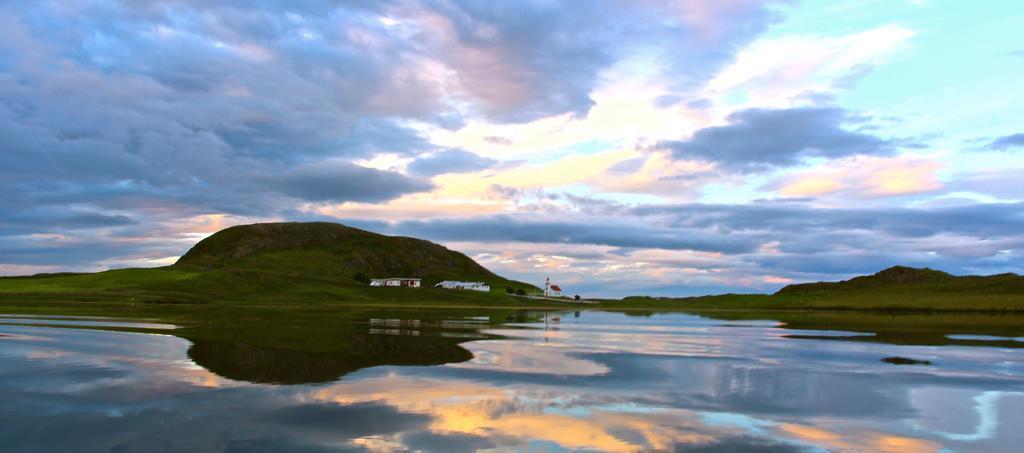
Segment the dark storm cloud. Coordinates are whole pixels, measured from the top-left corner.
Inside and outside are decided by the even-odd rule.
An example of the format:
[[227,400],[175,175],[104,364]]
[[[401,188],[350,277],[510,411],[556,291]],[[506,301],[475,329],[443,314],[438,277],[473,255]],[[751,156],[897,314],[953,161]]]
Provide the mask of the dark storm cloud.
[[888,154],[894,150],[894,143],[874,135],[849,129],[851,125],[860,125],[864,121],[839,108],[806,107],[789,109],[751,109],[737,112],[728,116],[729,125],[709,127],[699,130],[688,140],[662,143],[661,146],[670,149],[677,158],[702,160],[714,162],[723,167],[745,171],[754,171],[798,164],[802,159],[816,157],[834,158],[860,154]]
[[650,51],[654,42],[673,42],[672,50],[659,56],[673,68],[672,81],[703,81],[730,60],[731,49],[754,37],[771,19],[764,5],[757,2],[742,1],[728,6],[702,4],[650,2],[643,3],[593,1],[526,3],[510,4],[469,0],[450,3],[438,9],[450,20],[455,42],[472,56],[481,52],[492,57],[487,60],[459,57],[448,60],[457,69],[465,87],[479,98],[484,114],[504,120],[517,121],[559,113],[585,115],[594,102],[588,96],[597,83],[600,71],[611,63],[638,51]]
[[[267,415],[266,419],[297,432],[324,432],[332,436],[347,437],[357,437],[369,434],[392,434],[423,427],[432,419],[427,414],[403,413],[391,406],[378,403],[358,403],[347,405],[320,403],[312,403],[292,406],[279,409]],[[387,423],[381,422],[387,419]]]
[[987,148],[994,150],[1006,150],[1024,148],[1024,133],[1017,133],[1000,137],[987,144]]
[[409,164],[408,171],[413,174],[428,177],[443,174],[473,172],[489,168],[497,163],[495,159],[486,158],[465,150],[452,149],[439,152],[431,155],[418,158]]
[[0,236],[26,234],[53,231],[63,231],[134,225],[136,221],[124,215],[110,215],[96,212],[35,209],[9,211],[0,207],[0,218],[5,219],[0,226]]
[[1013,246],[1013,239],[1024,239],[1024,203],[975,204],[959,206],[924,208],[867,208],[853,209],[821,208],[802,203],[766,203],[758,205],[722,205],[700,204],[662,205],[627,208],[620,206],[597,207],[592,214],[599,215],[601,209],[641,220],[637,223],[600,221],[598,217],[587,222],[547,219],[520,219],[505,215],[398,222],[390,225],[368,224],[369,229],[387,233],[420,236],[442,241],[525,242],[604,245],[628,249],[649,248],[708,251],[735,254],[752,253],[763,243],[780,242],[781,251],[799,254],[811,254],[845,247],[869,250],[886,238],[896,241],[911,241],[951,235],[988,241],[998,241]]
[[706,444],[700,444],[696,445],[684,443],[677,444],[674,449],[675,452],[706,453],[726,451],[736,453],[795,453],[806,452],[811,450],[803,445],[789,444],[782,442],[750,436],[729,436],[720,438]]
[[775,255],[767,255],[751,257],[750,261],[766,269],[770,269],[774,272],[785,274],[795,272],[812,272],[830,275],[861,275],[872,274],[896,264],[909,266],[924,267],[932,263],[895,252],[887,254],[881,253],[869,253],[865,254],[851,253],[790,253]]
[[286,435],[269,435],[246,439],[236,439],[227,441],[223,449],[223,453],[333,453],[366,452],[371,450],[358,446],[348,446],[340,447],[336,445],[322,445],[312,444],[301,439],[293,438]]
[[980,238],[1015,236],[1024,230],[1024,203],[998,203],[926,208],[906,208],[896,207],[843,209],[839,208],[818,208],[802,203],[763,203],[746,205],[716,205],[708,204],[658,205],[638,207],[632,210],[633,215],[648,216],[664,216],[671,225],[678,228],[712,229],[726,233],[761,232],[786,233],[796,236],[810,232],[851,231],[856,230],[881,233],[908,238],[920,238],[943,234],[960,234]]
[[184,249],[173,242],[146,243],[142,241],[126,240],[120,241],[101,236],[79,235],[73,240],[62,240],[58,238],[36,238],[21,236],[0,237],[0,264],[45,265],[56,263],[75,269],[94,269],[97,263],[105,262],[118,258],[151,256],[160,258],[182,254]]
[[309,201],[318,202],[343,202],[347,201],[368,202],[381,202],[396,198],[407,193],[430,190],[433,186],[428,181],[410,177],[397,173],[363,167],[345,162],[331,162],[307,165],[293,169],[279,178],[274,179],[272,183],[284,194]]
[[[262,6],[286,8],[292,16],[239,4],[135,3],[93,2],[71,12],[41,4],[0,12],[0,46],[4,55],[0,73],[0,139],[0,190],[21,195],[19,202],[30,206],[87,203],[95,208],[120,209],[129,206],[214,212],[259,212],[270,215],[290,203],[257,183],[299,169],[303,165],[323,159],[367,158],[383,152],[414,154],[433,148],[419,133],[402,125],[402,118],[425,118],[435,114],[429,87],[419,87],[420,80],[402,74],[404,60],[388,54],[407,48],[401,39],[382,40],[379,49],[360,49],[361,44],[333,29],[349,27],[387,38],[379,21],[357,6],[352,12],[327,2],[317,6],[268,3]],[[422,185],[397,177],[378,177],[375,182],[398,185],[349,191],[356,199],[383,200]],[[298,17],[301,12],[320,13],[339,11],[333,23],[320,16]],[[290,194],[309,192],[290,179],[283,186]],[[321,38],[307,41],[294,33],[307,29]],[[325,199],[343,199],[345,192],[315,194]],[[423,94],[397,103],[407,89]]]
[[522,121],[564,112],[583,117],[594,103],[588,96],[597,85],[601,70],[622,58],[651,51],[663,43],[672,42],[671,49],[661,49],[658,55],[670,73],[670,79],[680,88],[689,88],[703,82],[731,58],[733,50],[749,41],[775,19],[764,2],[742,0],[724,5],[694,0],[671,2],[579,1],[530,2],[495,2],[475,0],[458,0],[451,2],[427,2],[428,9],[443,16],[445,33],[427,40],[435,45],[442,60],[457,70],[461,85],[476,99],[478,108],[489,117],[505,121]]
[[[0,201],[0,209],[74,210],[150,222],[215,213],[271,217],[292,209],[297,198],[309,201],[381,201],[430,187],[416,179],[348,168],[341,171],[351,183],[335,181],[319,164],[372,158],[384,152],[421,159],[411,167],[422,174],[436,174],[440,168],[479,169],[490,163],[486,159],[442,151],[421,133],[424,123],[452,129],[468,120],[525,121],[564,113],[584,115],[593,103],[589,96],[605,68],[639,49],[659,52],[668,60],[686,57],[686,66],[672,69],[674,80],[703,80],[731,59],[732,51],[756,36],[772,20],[764,4],[745,0],[725,5],[619,1],[514,3],[469,1],[295,2],[112,1],[102,0],[68,6],[55,2],[0,3],[0,190],[12,196]],[[456,77],[438,77],[435,67],[455,73]],[[39,231],[55,222],[39,217]],[[16,223],[31,229],[30,214]]]
[[402,441],[406,446],[414,451],[431,451],[455,453],[464,452],[475,452],[496,447],[494,441],[489,438],[465,434],[437,434],[426,431],[423,431],[402,435]]
[[490,242],[513,241],[543,243],[590,244],[637,248],[655,248],[679,250],[719,251],[730,253],[740,253],[752,250],[757,244],[740,234],[727,236],[706,232],[684,232],[667,228],[644,227],[622,223],[601,222],[533,221],[521,220],[508,216],[495,216],[464,219],[441,219],[399,222],[392,230],[397,233],[449,241],[475,241]]

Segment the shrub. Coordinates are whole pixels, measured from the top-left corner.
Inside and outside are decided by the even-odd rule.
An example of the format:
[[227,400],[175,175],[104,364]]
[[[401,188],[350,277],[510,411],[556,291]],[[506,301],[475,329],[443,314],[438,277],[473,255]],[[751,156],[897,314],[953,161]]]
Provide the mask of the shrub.
[[354,277],[355,280],[362,283],[370,283],[371,279],[364,273],[360,272],[355,274]]
[[515,293],[515,289],[511,287],[507,287],[506,289],[506,293],[509,294],[513,294]]
[[521,289],[517,289],[516,291],[515,289],[515,294],[520,296],[524,296],[527,294],[525,290]]

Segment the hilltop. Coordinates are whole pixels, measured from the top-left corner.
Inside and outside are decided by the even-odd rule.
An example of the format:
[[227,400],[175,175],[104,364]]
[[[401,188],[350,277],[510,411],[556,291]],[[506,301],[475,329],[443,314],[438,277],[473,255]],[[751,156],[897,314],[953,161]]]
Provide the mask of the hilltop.
[[773,294],[730,294],[677,298],[628,297],[621,301],[603,304],[608,307],[640,307],[684,309],[801,310],[853,310],[899,312],[904,311],[1024,311],[1024,277],[1012,273],[984,276],[956,276],[934,269],[894,266],[871,275],[855,277],[845,281],[792,284],[784,287]]
[[968,292],[994,294],[1024,294],[1024,277],[1012,273],[984,276],[955,276],[948,273],[927,268],[916,268],[901,266],[894,266],[871,275],[855,277],[851,279],[837,282],[820,282],[788,285],[776,292],[777,295],[818,294],[837,292],[873,291],[884,290],[890,291],[925,290],[932,292],[954,292],[963,293]]
[[[319,222],[245,224],[224,229],[200,241],[171,266],[145,269],[122,269],[90,274],[42,274],[33,276],[0,278],[0,300],[64,300],[109,301],[123,300],[160,303],[199,303],[215,301],[260,302],[398,301],[409,300],[428,302],[432,299],[455,300],[486,300],[504,296],[506,287],[534,290],[532,285],[506,279],[491,272],[464,254],[425,240],[383,235],[335,223]],[[491,294],[448,291],[430,288],[436,282],[449,279],[488,282],[492,287]],[[423,279],[423,289],[368,288],[367,279],[374,277],[410,277]]]
[[206,270],[213,269],[229,270],[234,269],[277,271],[329,278],[353,279],[359,274],[374,277],[408,277],[423,278],[428,285],[446,279],[485,281],[494,285],[506,284],[510,282],[486,269],[464,254],[425,240],[377,234],[335,223],[319,222],[293,223],[265,223],[231,227],[220,231],[196,244],[173,265],[177,268]]

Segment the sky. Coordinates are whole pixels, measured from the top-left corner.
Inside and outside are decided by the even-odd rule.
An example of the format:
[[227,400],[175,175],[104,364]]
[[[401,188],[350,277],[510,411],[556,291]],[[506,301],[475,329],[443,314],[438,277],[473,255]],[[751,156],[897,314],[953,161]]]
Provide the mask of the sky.
[[426,238],[465,253],[500,275],[540,284],[546,276],[570,293],[604,297],[773,291],[789,283],[846,278],[896,265],[930,267],[958,274],[1024,273],[1024,3],[1017,1],[866,0],[862,1],[547,0],[507,2],[459,0],[330,1],[0,0],[0,275],[168,265],[200,239],[231,225],[273,221],[334,221],[382,233]]

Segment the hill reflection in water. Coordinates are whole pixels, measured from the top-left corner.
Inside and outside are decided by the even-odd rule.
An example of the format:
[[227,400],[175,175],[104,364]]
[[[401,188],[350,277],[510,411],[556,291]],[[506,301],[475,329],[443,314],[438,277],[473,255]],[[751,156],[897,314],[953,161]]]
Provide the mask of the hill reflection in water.
[[[578,317],[563,313],[556,322],[532,316],[495,324],[505,314],[470,322],[432,317],[370,316],[339,328],[365,346],[364,358],[393,359],[441,366],[373,366],[356,370],[358,364],[325,354],[297,355],[227,343],[193,344],[172,336],[4,325],[0,327],[1,439],[13,449],[31,451],[152,451],[334,451],[600,450],[605,451],[743,450],[802,451],[810,449],[877,451],[1015,451],[1024,439],[1014,427],[1024,423],[1024,363],[1019,349],[978,346],[925,346],[793,338],[773,321],[721,321],[680,314],[631,317],[613,313],[585,312]],[[879,360],[895,356],[927,360],[933,365],[897,366]],[[321,383],[310,385],[266,385],[298,381]],[[842,332],[805,332],[825,338]]]

